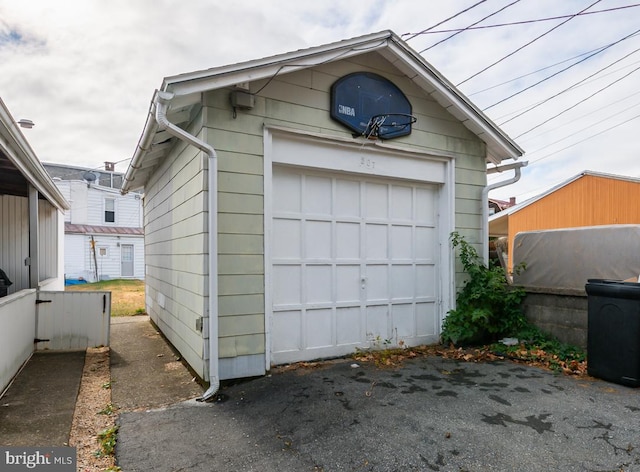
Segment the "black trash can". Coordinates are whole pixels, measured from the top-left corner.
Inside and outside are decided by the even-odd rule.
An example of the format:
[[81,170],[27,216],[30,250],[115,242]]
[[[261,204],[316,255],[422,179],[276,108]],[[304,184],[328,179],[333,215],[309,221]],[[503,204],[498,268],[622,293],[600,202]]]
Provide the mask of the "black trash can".
[[640,386],[640,283],[598,279],[589,279],[585,287],[588,297],[588,324],[587,343],[588,371],[589,375],[619,384],[634,387]]

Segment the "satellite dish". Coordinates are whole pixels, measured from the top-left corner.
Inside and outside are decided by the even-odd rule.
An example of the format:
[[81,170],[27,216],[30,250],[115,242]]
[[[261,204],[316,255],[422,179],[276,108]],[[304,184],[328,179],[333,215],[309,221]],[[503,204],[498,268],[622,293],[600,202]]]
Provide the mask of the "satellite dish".
[[86,171],[85,173],[84,171],[83,178],[84,180],[90,183],[96,181],[97,179],[97,178],[96,174],[88,171]]

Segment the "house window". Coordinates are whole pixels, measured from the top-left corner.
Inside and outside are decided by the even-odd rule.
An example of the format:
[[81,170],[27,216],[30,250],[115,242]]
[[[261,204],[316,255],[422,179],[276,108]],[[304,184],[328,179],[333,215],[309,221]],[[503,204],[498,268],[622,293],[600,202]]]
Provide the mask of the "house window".
[[105,206],[104,219],[105,223],[115,223],[115,199],[105,199]]

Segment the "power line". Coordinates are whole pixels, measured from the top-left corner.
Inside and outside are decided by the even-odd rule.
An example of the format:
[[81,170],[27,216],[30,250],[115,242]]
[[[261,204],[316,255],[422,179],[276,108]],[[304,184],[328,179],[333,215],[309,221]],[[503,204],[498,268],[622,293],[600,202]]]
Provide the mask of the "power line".
[[[583,16],[604,13],[631,8],[639,7],[640,4],[633,4],[624,6],[588,12],[582,12],[572,15],[565,15],[529,20],[525,20],[513,22],[489,25],[477,26],[462,28],[439,30],[432,31],[433,27],[418,33],[413,33],[412,37],[406,40],[411,39],[418,35],[425,34],[431,34],[448,33],[461,31],[486,29],[528,24],[557,20],[559,19],[572,18],[576,16]],[[406,33],[401,36],[411,35],[412,33]]]
[[[502,99],[483,109],[485,111],[514,97],[568,70],[605,51],[611,47],[639,33],[640,29],[628,35],[627,35],[615,42],[610,44],[605,47],[558,71],[542,79],[537,82],[522,89]],[[594,73],[570,87],[529,109],[509,119],[505,123],[514,119],[526,113],[548,101],[569,90],[575,86],[589,79],[626,58],[635,53],[640,50],[639,48]]]
[[514,138],[516,139],[538,128],[576,107],[591,98],[614,85],[629,76],[635,72],[640,69],[640,66],[604,87],[598,90],[587,97],[579,101],[573,105],[567,108],[562,111],[531,128],[517,136]]
[[[602,80],[612,75],[634,66],[635,65],[640,63],[640,61],[636,61],[632,63],[619,68],[602,75],[597,78],[592,80],[588,80],[579,84],[574,84],[573,90],[575,90],[586,85]],[[543,99],[528,105],[519,108],[499,116],[493,118],[494,122],[498,123],[501,119],[512,116],[532,106],[535,106],[545,101],[547,99]]]
[[495,85],[470,93],[465,94],[469,97],[480,94],[485,92],[516,81],[562,64],[579,58],[597,51],[608,46],[614,43],[609,43],[609,44],[593,49],[555,63],[513,78]]
[[401,36],[411,35],[404,41],[408,41],[419,35],[424,34],[443,24],[460,15],[478,6],[487,0],[481,0],[473,5],[449,17],[430,27],[420,32],[412,34],[408,33]]
[[638,114],[620,123],[610,127],[598,133],[589,136],[577,142],[558,150],[551,153],[547,155],[529,162],[530,165],[539,162],[552,156],[558,153],[566,150],[572,147],[594,138],[616,128],[636,119],[640,117],[640,114]]
[[477,21],[468,27],[458,31],[428,47],[418,52],[421,54],[446,41],[465,31],[483,21],[503,11],[516,3],[520,2],[520,0],[515,0],[515,1],[488,15]]
[[630,106],[596,122],[591,124],[560,139],[546,145],[533,151],[527,153],[527,156],[537,153],[552,146],[572,137],[582,132],[611,119],[619,117],[620,114],[629,110],[636,107],[640,106],[640,102]]
[[591,111],[591,112],[584,114],[576,120],[569,122],[563,124],[558,126],[551,130],[543,131],[543,132],[520,141],[523,144],[539,138],[544,135],[562,128],[575,123],[577,121],[585,118],[596,113],[598,113],[619,103],[627,100],[636,95],[640,94],[640,90],[631,94],[609,103],[602,107]]
[[[549,34],[556,29],[565,24],[577,16],[579,14],[574,14],[565,20],[544,33],[538,36],[517,49],[474,74],[469,77],[456,85],[458,87],[468,81],[484,72],[510,57],[545,36]],[[596,0],[596,1],[584,9],[579,13],[583,12],[587,10],[601,1],[602,0]]]

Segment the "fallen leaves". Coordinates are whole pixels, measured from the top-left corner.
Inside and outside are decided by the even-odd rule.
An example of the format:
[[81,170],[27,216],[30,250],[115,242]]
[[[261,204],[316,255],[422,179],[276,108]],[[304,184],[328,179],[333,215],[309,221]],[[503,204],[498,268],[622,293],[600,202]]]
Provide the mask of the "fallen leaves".
[[421,356],[435,355],[448,359],[452,359],[467,362],[491,362],[505,359],[547,369],[561,372],[567,375],[580,376],[587,375],[587,361],[577,359],[564,359],[555,354],[536,347],[528,348],[523,343],[511,348],[506,352],[498,352],[495,345],[472,348],[467,348],[451,346],[422,346],[407,348],[376,350],[359,350],[353,355],[354,359],[363,362],[372,362],[378,367],[399,367],[404,361]]

